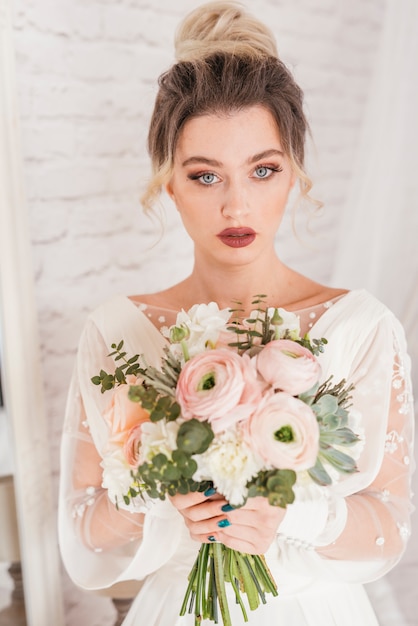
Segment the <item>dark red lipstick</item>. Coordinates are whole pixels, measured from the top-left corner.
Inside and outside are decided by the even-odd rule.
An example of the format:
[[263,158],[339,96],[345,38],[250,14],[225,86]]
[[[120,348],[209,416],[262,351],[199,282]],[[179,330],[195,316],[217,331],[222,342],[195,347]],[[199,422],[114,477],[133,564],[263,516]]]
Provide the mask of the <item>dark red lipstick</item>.
[[254,230],[250,228],[246,227],[242,227],[238,228],[227,228],[222,231],[217,235],[220,240],[227,246],[236,248],[245,247],[249,245],[255,240],[256,234]]

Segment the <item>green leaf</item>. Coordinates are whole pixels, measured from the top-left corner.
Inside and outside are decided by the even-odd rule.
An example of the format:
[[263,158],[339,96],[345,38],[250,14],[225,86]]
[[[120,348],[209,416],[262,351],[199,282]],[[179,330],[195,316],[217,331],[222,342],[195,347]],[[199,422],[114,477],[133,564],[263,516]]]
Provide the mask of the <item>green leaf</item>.
[[91,378],[91,382],[95,385],[100,385],[101,383],[101,377],[99,376],[95,376]]
[[320,456],[325,459],[328,463],[334,467],[342,473],[352,473],[357,470],[355,462],[353,458],[345,453],[330,446],[325,448],[320,443]]
[[172,464],[171,464],[166,467],[165,467],[162,475],[163,479],[167,481],[178,480],[181,476],[181,471],[179,468]]
[[318,417],[325,418],[328,416],[334,416],[338,409],[338,403],[336,398],[332,395],[326,394],[319,398],[319,399],[316,403],[312,405],[312,409]]
[[200,454],[206,451],[214,437],[214,434],[211,427],[208,422],[201,422],[194,418],[183,423],[179,429],[176,442],[179,449],[190,454]]
[[325,469],[320,459],[317,457],[316,463],[314,467],[309,469],[308,472],[309,476],[318,484],[324,486],[332,484],[332,480],[328,473]]
[[167,419],[168,421],[172,421],[176,420],[179,416],[181,411],[180,405],[176,402],[173,402],[168,413],[167,414]]
[[173,451],[172,456],[173,461],[180,467],[182,468],[186,466],[189,461],[190,457],[190,456],[185,453],[184,451],[177,449]]
[[[142,399],[145,393],[145,389],[140,385],[132,385],[129,387],[128,394],[128,398],[133,402],[138,402],[142,403]],[[143,403],[144,408],[146,408],[144,405]]]
[[358,436],[349,428],[344,427],[329,431],[320,431],[320,441],[324,444],[333,445],[351,445],[355,443],[359,440]]
[[187,465],[182,468],[183,476],[186,478],[192,478],[195,473],[197,470],[198,466],[195,460],[194,459],[190,459]]
[[156,422],[163,420],[166,416],[165,411],[156,408],[151,410],[150,415],[150,420],[155,423]]
[[159,453],[152,458],[152,463],[156,469],[161,469],[166,465],[167,465],[168,460],[165,454],[161,453]]
[[122,384],[122,383],[126,383],[126,379],[124,374],[122,370],[118,368],[115,371],[115,376],[118,382]]

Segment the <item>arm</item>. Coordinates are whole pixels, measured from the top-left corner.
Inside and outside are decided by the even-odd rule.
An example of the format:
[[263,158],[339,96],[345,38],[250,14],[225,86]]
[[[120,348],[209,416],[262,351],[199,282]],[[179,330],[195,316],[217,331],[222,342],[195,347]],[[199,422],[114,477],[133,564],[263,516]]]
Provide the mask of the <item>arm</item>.
[[[131,510],[117,509],[102,486],[102,459],[106,452],[108,433],[103,414],[111,399],[111,392],[104,394],[89,381],[102,367],[110,372],[114,364],[107,358],[109,341],[105,340],[94,321],[89,319],[81,337],[71,385],[69,390],[61,446],[61,461],[59,507],[59,539],[62,558],[69,574],[76,584],[87,589],[98,589],[110,586],[122,580],[141,579],[157,569],[169,559],[177,547],[179,535],[175,509],[168,502],[159,502],[149,508],[136,507]],[[122,319],[125,325],[121,333],[128,338],[131,324]],[[165,531],[170,523],[170,535]],[[136,332],[140,323],[136,323]]]
[[[173,502],[183,516],[192,538],[207,543],[209,535],[232,548],[251,553],[263,553],[270,547],[274,551],[274,540],[277,533],[280,558],[292,567],[306,572],[309,567],[322,570],[322,575],[330,575],[327,566],[337,561],[357,563],[362,561],[365,570],[382,572],[393,566],[403,553],[409,533],[410,517],[410,483],[413,429],[412,405],[406,356],[398,340],[397,332],[390,332],[390,345],[386,345],[387,329],[385,323],[370,340],[371,345],[377,341],[377,354],[367,346],[363,346],[364,354],[353,359],[350,377],[357,384],[353,404],[361,416],[361,423],[371,418],[379,420],[381,432],[374,432],[374,423],[368,424],[364,456],[371,458],[372,463],[359,459],[360,473],[330,488],[321,488],[313,485],[308,489],[298,487],[298,501],[286,510],[270,507],[264,498],[249,499],[245,507],[225,513],[221,510],[226,501],[217,497],[206,498],[200,494],[174,497]],[[231,524],[219,529],[217,524],[226,518]],[[374,480],[366,484],[373,465]],[[386,349],[384,363],[378,349]],[[363,482],[362,488],[358,489],[354,485]],[[378,441],[372,441],[373,434]]]
[[80,416],[81,420],[78,432],[79,436],[74,442],[73,484],[67,503],[74,518],[75,530],[81,541],[91,550],[111,550],[132,543],[138,543],[142,536],[144,514],[139,512],[133,512],[118,508],[110,500],[106,490],[102,486],[102,470],[101,463],[102,459],[97,450],[88,429],[84,409],[80,398]]
[[347,378],[355,384],[353,407],[361,419],[360,424],[365,428],[365,446],[358,460],[359,472],[324,490],[323,494],[309,501],[303,501],[289,508],[284,521],[279,528],[278,543],[282,561],[297,570],[310,563],[317,576],[336,576],[344,579],[364,582],[381,576],[394,566],[403,554],[410,531],[411,498],[410,485],[411,474],[414,468],[412,450],[414,430],[413,408],[408,357],[406,353],[403,332],[398,322],[392,316],[387,316],[377,324],[366,341],[362,341],[351,361]]

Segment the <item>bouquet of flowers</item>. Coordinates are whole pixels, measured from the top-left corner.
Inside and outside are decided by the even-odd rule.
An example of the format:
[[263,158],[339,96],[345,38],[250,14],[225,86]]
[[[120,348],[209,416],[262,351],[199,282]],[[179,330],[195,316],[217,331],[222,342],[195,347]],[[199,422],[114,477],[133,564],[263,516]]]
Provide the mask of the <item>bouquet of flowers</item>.
[[[103,483],[116,506],[133,506],[139,498],[164,499],[169,495],[217,491],[235,508],[242,506],[251,497],[264,496],[272,506],[285,507],[295,500],[293,487],[297,481],[311,481],[328,486],[342,474],[356,471],[354,453],[348,455],[347,450],[360,440],[348,425],[348,411],[352,388],[343,380],[334,385],[331,378],[321,383],[321,368],[317,358],[327,343],[326,339],[310,340],[308,335],[301,336],[298,316],[283,309],[264,307],[264,296],[255,296],[254,313],[247,319],[239,319],[240,309],[220,309],[215,303],[195,305],[187,312],[181,311],[174,326],[165,330],[167,344],[159,369],[147,365],[144,355],[127,355],[122,341],[111,345],[111,355],[119,364],[111,374],[103,370],[91,379],[103,392],[115,388],[111,404],[105,416],[109,426],[109,452],[103,459]],[[253,610],[266,601],[266,592],[277,596],[277,588],[263,556],[244,554],[215,542],[202,544],[192,571],[180,615],[194,612],[196,625],[206,618],[218,623],[218,608],[225,626],[231,625],[226,593],[226,583],[231,585],[247,622],[246,608],[241,593],[246,595],[249,608]],[[123,429],[115,421],[114,403],[119,403],[124,415]]]

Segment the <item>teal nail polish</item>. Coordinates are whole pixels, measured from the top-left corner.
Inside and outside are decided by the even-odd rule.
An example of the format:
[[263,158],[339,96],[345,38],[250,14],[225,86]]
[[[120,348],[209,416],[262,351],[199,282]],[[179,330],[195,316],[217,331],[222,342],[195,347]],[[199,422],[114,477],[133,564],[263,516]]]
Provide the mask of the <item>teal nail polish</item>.
[[215,537],[211,535],[212,536],[208,536],[207,539],[211,542],[215,542],[216,540],[216,538]]
[[204,492],[204,496],[208,497],[215,494],[216,493],[216,489],[212,487],[210,488],[209,488]]
[[227,527],[231,525],[231,523],[228,519],[224,519],[222,520],[221,520],[217,523],[218,527],[223,528]]
[[224,512],[229,512],[233,510],[234,510],[234,508],[231,504],[227,503],[221,507],[221,510]]

